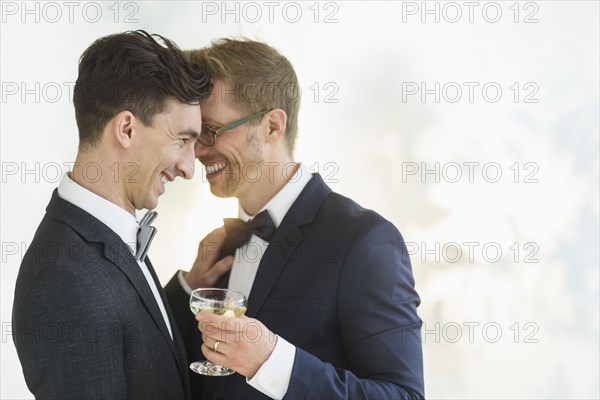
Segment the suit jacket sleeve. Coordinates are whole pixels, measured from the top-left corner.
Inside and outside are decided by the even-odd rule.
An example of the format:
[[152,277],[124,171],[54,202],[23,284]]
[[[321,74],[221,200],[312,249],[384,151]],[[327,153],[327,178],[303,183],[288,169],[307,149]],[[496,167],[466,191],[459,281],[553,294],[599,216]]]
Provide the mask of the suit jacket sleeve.
[[326,398],[419,399],[424,398],[422,353],[420,329],[422,323],[415,310],[420,301],[414,287],[414,281],[405,244],[398,230],[388,221],[379,219],[376,223],[356,234],[345,257],[343,270],[339,283],[337,305],[340,334],[349,368],[345,369],[335,368],[332,364],[326,363],[304,350],[297,348],[291,380],[285,398]]
[[110,289],[67,267],[57,267],[48,272],[41,272],[32,277],[28,290],[17,298],[13,315],[15,330],[14,340],[20,357],[28,387],[36,398],[77,399],[123,398],[127,396],[124,370],[123,349],[119,322],[112,308]]

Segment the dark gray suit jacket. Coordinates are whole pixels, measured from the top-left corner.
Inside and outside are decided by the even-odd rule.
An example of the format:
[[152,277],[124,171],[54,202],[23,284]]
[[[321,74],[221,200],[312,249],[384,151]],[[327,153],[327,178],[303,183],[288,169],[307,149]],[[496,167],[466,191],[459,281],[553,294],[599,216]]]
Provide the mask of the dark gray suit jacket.
[[[294,365],[286,398],[341,399],[420,399],[424,397],[423,367],[420,327],[422,321],[415,312],[420,300],[414,288],[414,280],[405,244],[398,230],[389,222],[373,211],[364,209],[351,200],[331,191],[318,174],[314,175],[282,221],[261,260],[250,294],[247,315],[261,321],[270,329],[297,347]],[[266,397],[246,383],[244,376],[236,375],[219,378],[192,376],[192,394],[195,398],[218,399],[261,399]],[[188,298],[175,278],[165,287],[186,344],[190,361],[201,359],[201,340],[196,321],[187,309]],[[226,288],[229,279],[227,274],[217,284]]]
[[[176,325],[172,323],[173,341],[168,333],[164,320],[149,286],[133,255],[117,234],[87,212],[60,198],[55,190],[44,217],[22,262],[16,284],[13,311],[13,337],[28,388],[38,398],[75,399],[189,399],[189,377],[184,347]],[[151,264],[147,258],[146,262],[162,297],[170,320],[174,322],[173,315]]]

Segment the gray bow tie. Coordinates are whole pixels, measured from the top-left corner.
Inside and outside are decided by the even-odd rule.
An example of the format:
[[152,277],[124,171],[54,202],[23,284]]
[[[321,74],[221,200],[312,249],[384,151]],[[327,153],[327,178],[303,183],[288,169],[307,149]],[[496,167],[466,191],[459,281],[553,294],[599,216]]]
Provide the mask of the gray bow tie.
[[137,238],[137,246],[136,261],[144,261],[145,259],[151,243],[156,233],[156,228],[150,225],[155,219],[158,215],[156,211],[148,211],[139,223],[140,227],[138,231]]

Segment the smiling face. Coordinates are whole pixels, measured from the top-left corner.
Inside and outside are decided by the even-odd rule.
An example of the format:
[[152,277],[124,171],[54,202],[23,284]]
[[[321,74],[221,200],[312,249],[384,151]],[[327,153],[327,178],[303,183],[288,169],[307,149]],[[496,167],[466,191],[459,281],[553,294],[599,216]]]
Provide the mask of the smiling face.
[[158,203],[158,197],[164,193],[166,184],[180,176],[186,179],[192,179],[194,172],[194,147],[201,128],[202,120],[199,106],[183,104],[176,100],[170,99],[166,111],[155,115],[151,126],[146,126],[139,120],[135,120],[132,125],[137,140],[131,149],[132,161],[120,166],[121,176],[125,185],[126,200],[133,209],[154,209]]
[[[196,156],[206,168],[206,176],[213,194],[219,197],[236,197],[240,199],[250,196],[261,190],[261,186],[257,181],[257,174],[262,174],[261,168],[264,168],[266,147],[261,134],[261,129],[264,129],[263,124],[256,125],[261,119],[260,117],[217,136],[214,146],[204,146],[200,142],[196,142]],[[203,118],[203,123],[214,129],[217,129],[227,124],[246,116],[247,115],[233,108],[228,100],[233,96],[226,96],[222,93],[224,89],[223,84],[216,82],[213,94],[201,105]]]

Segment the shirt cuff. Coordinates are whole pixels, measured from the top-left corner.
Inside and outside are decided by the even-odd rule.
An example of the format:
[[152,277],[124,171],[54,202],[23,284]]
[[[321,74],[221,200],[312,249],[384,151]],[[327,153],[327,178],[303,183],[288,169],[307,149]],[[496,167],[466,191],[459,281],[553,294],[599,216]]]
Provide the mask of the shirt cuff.
[[278,335],[274,350],[268,359],[263,364],[252,379],[246,379],[246,382],[254,388],[273,399],[279,400],[283,398],[288,390],[295,358],[296,348]]
[[188,284],[184,277],[184,271],[182,271],[180,270],[178,274],[178,280],[183,290],[189,295],[191,295],[192,291],[192,289]]

